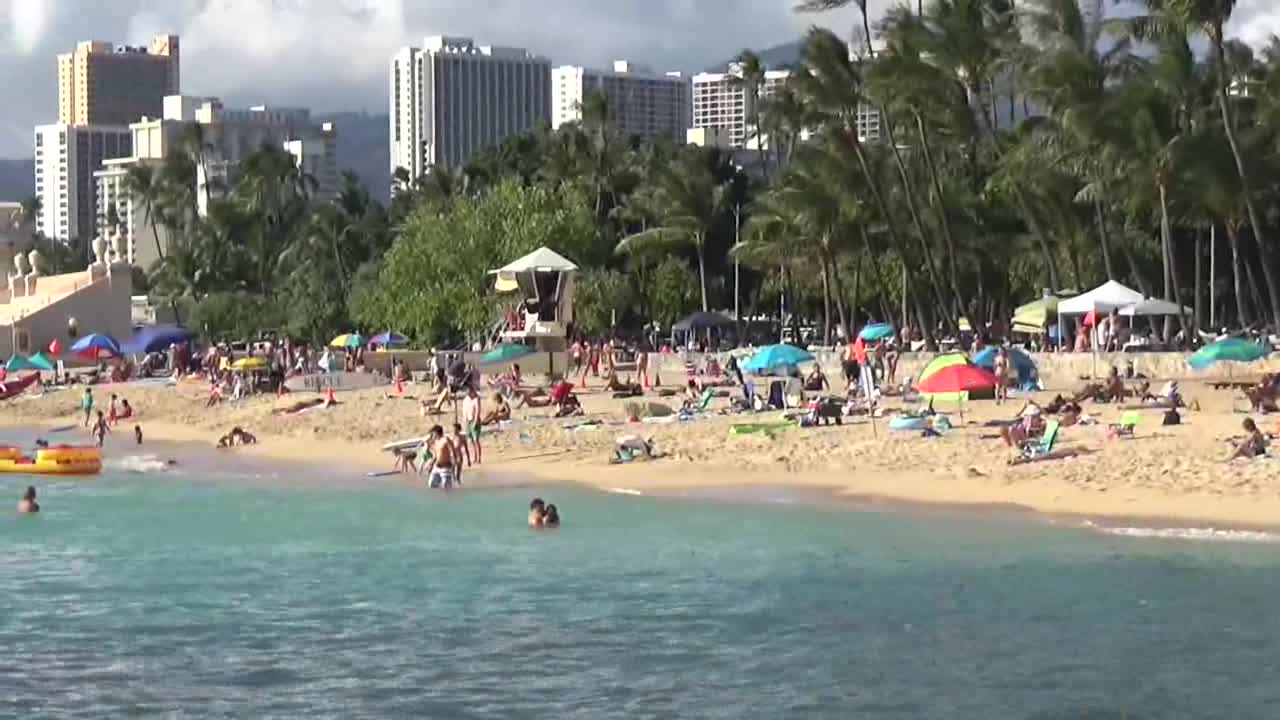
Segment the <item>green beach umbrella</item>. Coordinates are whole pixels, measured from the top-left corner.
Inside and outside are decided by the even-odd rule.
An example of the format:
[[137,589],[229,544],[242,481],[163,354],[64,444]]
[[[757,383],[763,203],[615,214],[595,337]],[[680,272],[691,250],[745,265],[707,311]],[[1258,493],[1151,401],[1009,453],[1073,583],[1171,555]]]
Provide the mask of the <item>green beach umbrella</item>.
[[490,364],[507,362],[512,361],[525,356],[533,352],[533,349],[526,345],[513,343],[501,345],[495,348],[481,357],[481,364]]
[[1246,363],[1255,361],[1265,357],[1270,353],[1270,349],[1258,343],[1237,338],[1225,338],[1202,348],[1187,359],[1187,363],[1194,369],[1201,370],[1217,362],[1235,362]]

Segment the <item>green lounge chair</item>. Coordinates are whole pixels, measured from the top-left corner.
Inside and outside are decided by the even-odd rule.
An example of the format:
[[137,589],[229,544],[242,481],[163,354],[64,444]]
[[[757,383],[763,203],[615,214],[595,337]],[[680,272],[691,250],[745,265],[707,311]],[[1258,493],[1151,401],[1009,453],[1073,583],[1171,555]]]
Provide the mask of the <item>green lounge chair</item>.
[[1029,461],[1044,458],[1052,453],[1060,430],[1060,423],[1056,420],[1051,420],[1046,423],[1044,432],[1038,441],[1030,442],[1022,446],[1021,461]]
[[1134,437],[1136,426],[1138,425],[1141,416],[1139,412],[1135,410],[1123,412],[1119,423],[1110,425],[1108,429],[1112,433],[1113,437],[1119,438],[1124,437]]

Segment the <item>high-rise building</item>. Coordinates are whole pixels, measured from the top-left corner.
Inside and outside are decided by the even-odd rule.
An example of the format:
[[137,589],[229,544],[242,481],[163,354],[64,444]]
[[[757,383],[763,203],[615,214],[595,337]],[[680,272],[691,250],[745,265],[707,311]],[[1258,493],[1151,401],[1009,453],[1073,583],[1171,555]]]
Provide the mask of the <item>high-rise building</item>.
[[61,54],[57,57],[59,92],[59,123],[70,125],[126,125],[146,116],[160,116],[164,97],[178,94],[180,90],[180,62],[179,39],[176,35],[155,35],[149,47],[117,46],[107,42],[89,41],[79,43],[73,52]]
[[[726,73],[703,73],[694,76],[692,88],[693,128],[714,128],[728,133],[730,146],[735,149],[758,147],[762,140],[767,146],[768,138],[758,139],[754,137],[755,128],[751,126],[755,109],[751,95],[743,81],[741,67],[735,63],[731,65]],[[880,139],[880,114],[874,106],[860,105],[856,116],[859,138],[866,143]],[[770,97],[787,82],[791,74],[789,70],[767,70],[759,96],[760,101]]]
[[127,192],[126,179],[131,167],[142,164],[158,167],[167,155],[177,149],[189,149],[196,141],[201,147],[196,170],[196,201],[199,214],[207,213],[210,199],[236,182],[242,161],[265,145],[279,148],[292,155],[298,166],[316,181],[313,199],[323,201],[333,198],[340,189],[336,163],[336,132],[332,123],[314,124],[308,109],[256,106],[246,109],[226,109],[217,98],[174,96],[164,98],[162,118],[143,118],[129,126],[133,153],[129,157],[105,162],[95,176],[99,206],[97,233],[107,237],[118,230],[126,238],[129,262],[145,267],[159,257],[155,248],[167,245],[162,228],[153,228],[145,215],[145,208]]
[[128,156],[133,152],[130,128],[121,126],[73,125],[59,123],[35,127],[35,194],[42,204],[35,228],[47,237],[66,242],[75,239],[86,242],[95,236],[98,212],[93,174],[106,159]]
[[475,153],[508,137],[551,122],[551,61],[520,48],[478,45],[470,38],[437,36],[426,38],[423,48],[404,47],[392,58],[390,66],[390,117],[391,171],[402,168],[413,177],[422,176],[432,164],[453,168],[465,164]]
[[621,59],[615,62],[612,71],[595,70],[578,66],[562,66],[553,70],[552,128],[582,120],[582,104],[588,95],[597,93],[605,98],[611,124],[625,137],[639,137],[648,140],[666,138],[678,143],[683,139],[690,122],[690,86],[688,80],[677,72],[658,75]]
[[[749,142],[755,143],[754,128],[747,127],[755,111],[755,103],[744,82],[740,66],[733,64],[726,73],[701,73],[692,78],[692,128],[715,128],[729,133],[731,147],[736,149],[745,148]],[[759,99],[767,98],[791,76],[787,70],[768,70],[765,75]]]

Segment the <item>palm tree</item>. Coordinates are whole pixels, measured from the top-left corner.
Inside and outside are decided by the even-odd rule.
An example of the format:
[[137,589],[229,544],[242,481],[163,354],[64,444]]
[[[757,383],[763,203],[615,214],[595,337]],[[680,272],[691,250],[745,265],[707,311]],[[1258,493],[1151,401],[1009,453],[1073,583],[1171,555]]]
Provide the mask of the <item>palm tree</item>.
[[132,200],[142,206],[144,224],[149,225],[151,229],[158,260],[163,261],[165,257],[165,248],[160,239],[159,227],[167,192],[164,182],[155,166],[144,161],[136,163],[129,167],[124,180],[125,189]]
[[763,131],[762,114],[762,101],[764,97],[766,70],[758,54],[750,50],[743,50],[735,61],[738,67],[737,81],[744,88],[745,98],[748,114],[747,122],[753,128],[752,133],[757,144],[762,170],[767,178],[768,174],[767,153]]
[[1224,31],[1236,4],[1236,0],[1145,0],[1149,13],[1130,22],[1135,35],[1143,39],[1169,33],[1184,34],[1190,31],[1198,31],[1208,38],[1214,62],[1214,94],[1221,117],[1222,130],[1226,137],[1239,178],[1248,222],[1263,259],[1263,271],[1268,283],[1273,320],[1280,327],[1280,278],[1276,278],[1271,249],[1263,232],[1264,225],[1256,207],[1251,176],[1245,161],[1236,125],[1235,114],[1229,91],[1233,82],[1227,57],[1227,42]]
[[717,180],[707,150],[691,147],[677,157],[674,163],[659,172],[652,185],[652,206],[655,210],[658,225],[625,237],[617,244],[616,252],[631,253],[656,246],[675,247],[683,246],[692,248],[697,259],[702,311],[709,310],[706,275],[706,249],[708,237],[714,226],[727,210],[728,185]]

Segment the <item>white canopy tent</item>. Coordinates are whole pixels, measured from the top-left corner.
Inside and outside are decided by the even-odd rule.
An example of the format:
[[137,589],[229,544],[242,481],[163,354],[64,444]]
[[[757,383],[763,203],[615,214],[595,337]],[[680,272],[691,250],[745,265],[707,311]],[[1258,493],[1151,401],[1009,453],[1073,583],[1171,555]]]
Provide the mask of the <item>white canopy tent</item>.
[[1166,316],[1170,316],[1182,314],[1186,315],[1192,313],[1192,310],[1172,302],[1154,298],[1148,298],[1129,306],[1121,308],[1118,313],[1120,316],[1133,317]]
[[1077,296],[1058,302],[1058,315],[1083,315],[1094,311],[1106,313],[1142,303],[1145,299],[1142,294],[1114,281],[1108,281],[1097,288]]

